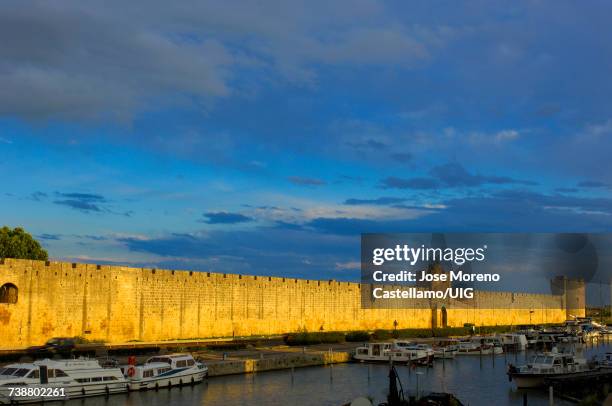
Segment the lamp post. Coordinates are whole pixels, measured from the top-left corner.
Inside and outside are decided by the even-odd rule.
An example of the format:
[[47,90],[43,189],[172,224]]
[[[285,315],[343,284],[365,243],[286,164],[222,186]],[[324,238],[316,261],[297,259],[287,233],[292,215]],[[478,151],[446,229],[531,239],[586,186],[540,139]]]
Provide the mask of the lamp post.
[[425,373],[421,372],[416,372],[416,398],[418,402],[419,396],[419,375],[423,375]]

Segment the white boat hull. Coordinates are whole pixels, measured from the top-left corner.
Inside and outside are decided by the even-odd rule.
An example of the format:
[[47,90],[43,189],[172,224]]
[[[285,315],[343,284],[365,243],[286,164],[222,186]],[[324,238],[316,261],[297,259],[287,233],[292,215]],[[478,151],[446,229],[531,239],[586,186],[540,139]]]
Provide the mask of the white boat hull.
[[460,349],[457,351],[457,355],[477,355],[475,356],[483,355],[502,354],[504,350],[500,347],[491,347],[493,348],[482,349],[484,350],[476,349],[464,350]]
[[169,376],[160,376],[149,378],[137,379],[139,380],[131,379],[129,382],[129,389],[133,391],[152,389],[156,389],[166,387],[179,386],[198,383],[202,382],[207,374],[207,369],[202,370],[195,368],[191,368],[185,371],[181,371]]
[[28,384],[27,387],[35,390],[39,389],[60,388],[64,389],[64,396],[11,396],[9,389],[0,387],[0,404],[20,404],[35,403],[66,400],[90,397],[120,393],[124,393],[128,391],[128,383],[124,381],[122,382],[105,382],[82,384],[84,385],[71,384],[59,386],[56,384]]

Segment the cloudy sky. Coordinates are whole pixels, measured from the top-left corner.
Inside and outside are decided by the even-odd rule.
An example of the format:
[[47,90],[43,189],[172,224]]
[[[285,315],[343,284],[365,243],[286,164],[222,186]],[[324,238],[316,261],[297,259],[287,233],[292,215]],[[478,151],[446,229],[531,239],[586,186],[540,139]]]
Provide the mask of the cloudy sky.
[[42,241],[54,259],[188,269],[347,280],[358,278],[360,232],[495,231],[579,231],[602,232],[612,231],[612,79],[612,32],[610,3],[543,2],[420,2],[352,0],[328,2],[107,2],[95,4],[64,1],[6,1],[0,10],[0,165],[3,187],[0,202],[2,224],[25,227]]

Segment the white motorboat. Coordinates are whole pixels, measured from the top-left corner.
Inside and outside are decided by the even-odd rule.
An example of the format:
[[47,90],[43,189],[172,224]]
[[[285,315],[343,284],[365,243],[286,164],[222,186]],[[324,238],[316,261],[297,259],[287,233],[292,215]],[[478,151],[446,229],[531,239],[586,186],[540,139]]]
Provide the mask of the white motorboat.
[[406,350],[421,350],[425,352],[427,356],[427,362],[433,362],[435,353],[433,349],[430,345],[423,343],[417,343],[409,341],[401,340],[394,340],[394,345],[395,349]]
[[590,371],[594,369],[587,361],[586,359],[578,357],[570,353],[558,353],[554,347],[553,351],[539,354],[532,357],[531,361],[525,365],[516,367],[511,364],[508,367],[508,374],[510,379],[516,383],[517,388],[533,388],[545,385],[545,378],[564,376]]
[[534,345],[535,348],[545,348],[552,349],[555,345],[557,341],[556,340],[556,336],[557,335],[546,332],[540,332],[537,337],[535,342]]
[[517,333],[507,333],[499,335],[500,336],[504,349],[515,351],[523,351],[527,348],[528,344],[527,338],[525,334]]
[[197,361],[189,354],[172,354],[170,355],[156,356],[148,359],[143,365],[139,365],[129,364],[120,368],[128,380],[129,390],[140,390],[176,386],[181,386],[185,384],[192,384],[202,382],[209,369],[202,363]]
[[357,347],[354,354],[354,359],[363,362],[391,362],[414,363],[423,363],[427,362],[428,355],[424,350],[418,349],[396,349],[392,343],[367,343],[363,346]]
[[472,339],[463,341],[459,341],[457,355],[484,355],[499,354],[503,353],[503,348],[500,346],[496,346],[492,344],[484,342],[483,337],[477,337]]
[[66,360],[52,360],[46,359],[28,363],[10,364],[0,369],[0,404],[21,403],[30,403],[57,400],[62,400],[125,392],[129,389],[127,382],[119,368],[102,368],[96,359],[79,358]]
[[434,348],[434,359],[454,359],[458,351],[458,346],[454,346],[449,346],[437,348]]
[[527,342],[527,348],[529,348],[534,347],[537,341],[538,333],[538,331],[532,328],[527,327],[525,328],[520,329],[515,333],[517,334],[521,334],[525,335]]
[[503,353],[503,342],[500,336],[485,336],[483,337],[473,337],[473,341],[484,345],[485,346],[493,346],[493,353],[498,354]]
[[446,339],[441,339],[436,341],[433,346],[435,359],[454,359],[456,354],[458,353],[459,345],[460,340],[452,338],[448,338]]

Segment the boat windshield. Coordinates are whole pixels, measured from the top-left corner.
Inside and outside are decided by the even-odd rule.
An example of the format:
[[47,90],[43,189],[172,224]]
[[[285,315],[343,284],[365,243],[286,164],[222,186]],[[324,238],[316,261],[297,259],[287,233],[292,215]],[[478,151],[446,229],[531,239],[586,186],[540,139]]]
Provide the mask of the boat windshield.
[[552,356],[542,355],[537,355],[539,356],[534,356],[532,359],[532,363],[535,364],[552,364],[553,362],[553,358]]
[[5,376],[23,377],[30,372],[30,369],[22,368],[2,368],[4,369],[0,369],[0,375]]
[[171,364],[171,359],[166,357],[153,357],[146,362],[149,363],[158,363],[156,362],[162,363],[166,363]]
[[12,376],[17,370],[18,372],[18,368],[5,368],[0,371],[0,375],[7,376]]

